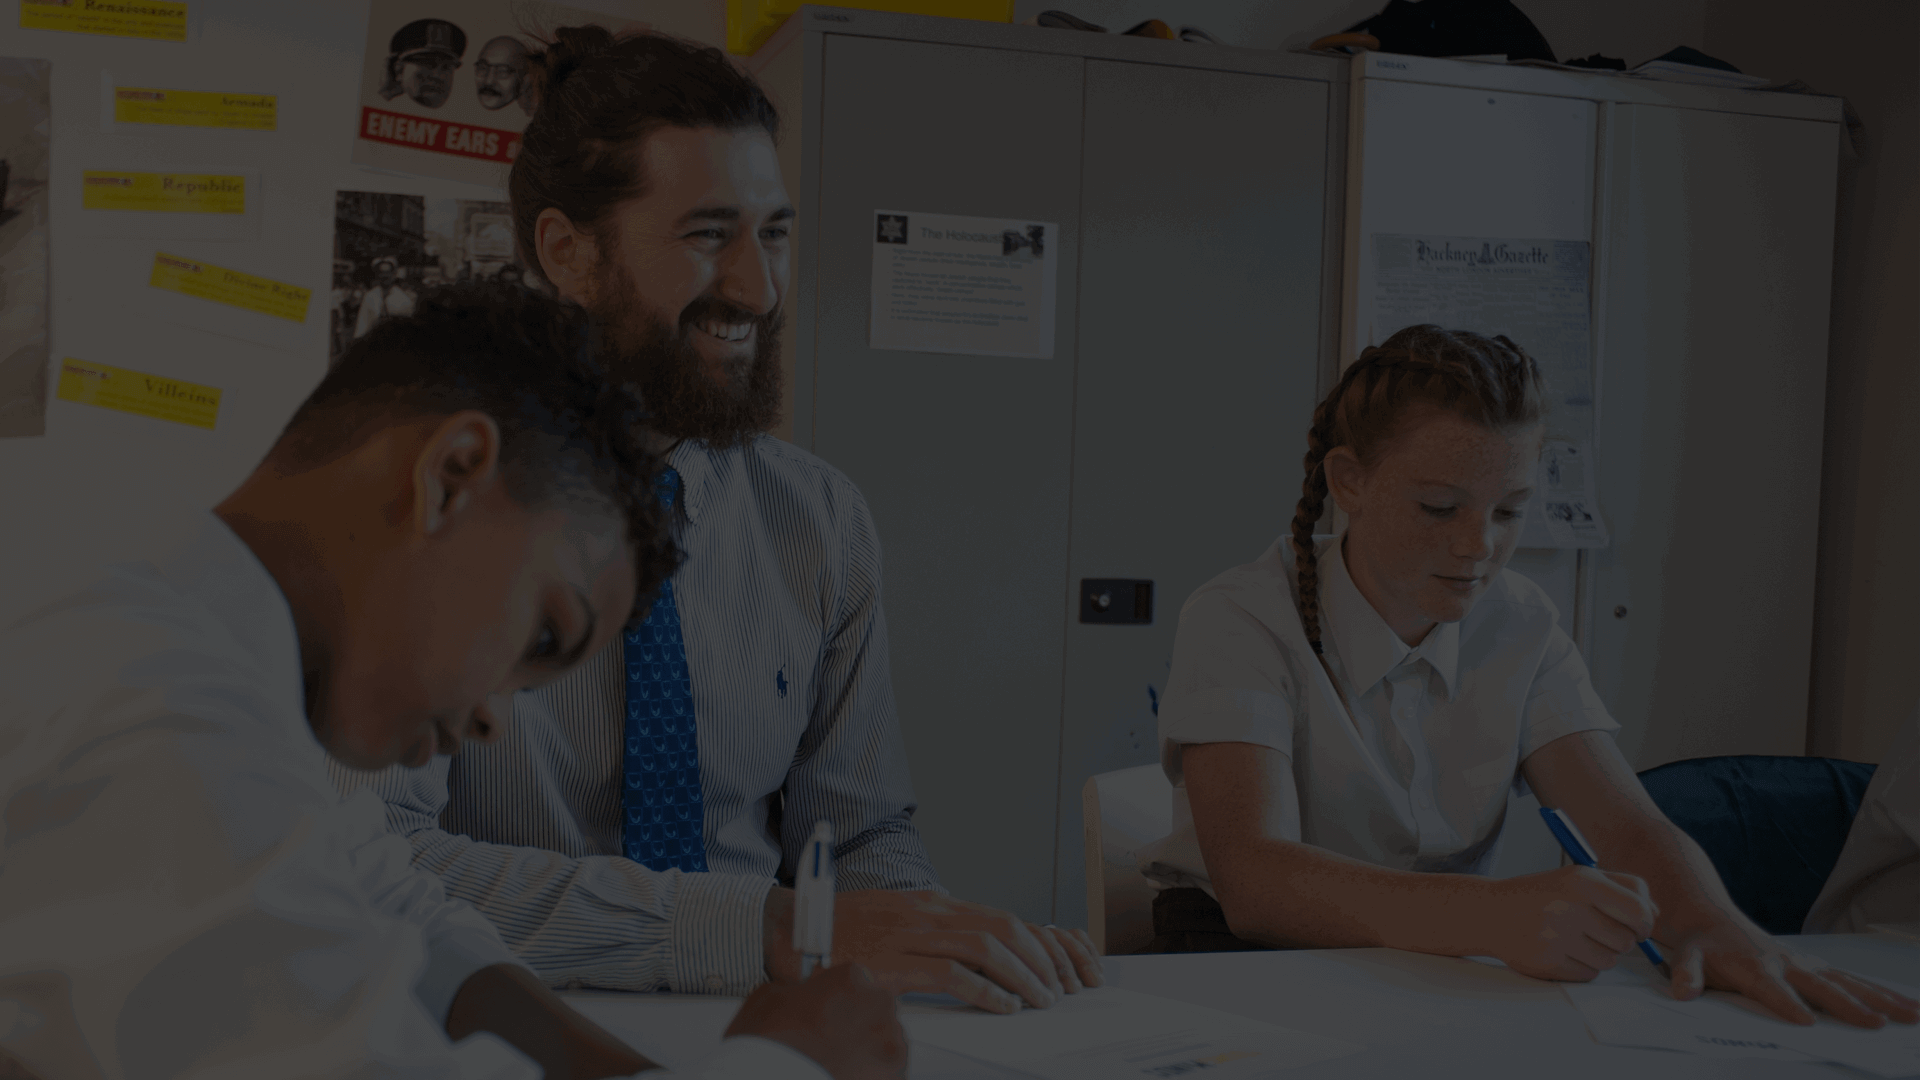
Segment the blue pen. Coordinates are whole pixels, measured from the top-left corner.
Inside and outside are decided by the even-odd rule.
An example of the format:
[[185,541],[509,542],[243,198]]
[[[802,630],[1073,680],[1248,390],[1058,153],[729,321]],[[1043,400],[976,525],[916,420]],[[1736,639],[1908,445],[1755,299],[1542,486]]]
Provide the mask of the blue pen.
[[[1569,818],[1559,810],[1542,807],[1540,812],[1548,827],[1572,861],[1581,866],[1597,868],[1597,863],[1592,854],[1592,850]],[[1665,979],[1672,979],[1671,970],[1660,953],[1650,940],[1642,940],[1637,943],[1639,948]]]

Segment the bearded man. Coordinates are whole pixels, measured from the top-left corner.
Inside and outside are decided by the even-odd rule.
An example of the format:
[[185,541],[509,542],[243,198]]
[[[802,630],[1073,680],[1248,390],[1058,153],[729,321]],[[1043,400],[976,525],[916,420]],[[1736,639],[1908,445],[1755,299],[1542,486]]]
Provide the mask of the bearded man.
[[615,373],[642,391],[655,448],[670,464],[660,484],[684,558],[643,625],[552,686],[513,695],[516,738],[427,768],[377,777],[393,828],[411,838],[416,860],[491,919],[518,956],[556,986],[735,994],[800,974],[792,943],[793,871],[817,820],[830,821],[837,843],[834,963],[858,960],[892,991],[947,992],[994,1012],[1045,1006],[1102,978],[1086,933],[1030,925],[1005,912],[945,896],[911,818],[915,810],[890,686],[878,540],[864,497],[839,469],[767,433],[779,418],[782,385],[777,340],[787,285],[792,207],[776,161],[777,114],[760,89],[719,52],[648,32],[621,36],[590,26],[564,28],[529,62],[536,107],[508,181],[519,249],[528,269],[592,313],[618,344]]

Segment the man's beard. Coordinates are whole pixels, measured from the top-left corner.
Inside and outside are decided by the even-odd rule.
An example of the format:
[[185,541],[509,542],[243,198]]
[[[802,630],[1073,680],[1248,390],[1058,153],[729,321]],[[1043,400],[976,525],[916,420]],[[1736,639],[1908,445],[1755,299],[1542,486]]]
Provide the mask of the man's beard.
[[[613,347],[608,362],[614,376],[639,389],[653,430],[671,438],[698,440],[717,450],[742,445],[776,425],[781,415],[783,383],[778,338],[784,315],[778,308],[763,318],[710,296],[696,301],[682,312],[676,328],[640,304],[629,276],[617,266],[602,276],[593,313],[604,325]],[[728,324],[754,324],[754,351],[745,361],[730,361],[722,384],[705,371],[706,362],[690,339],[704,320]]]

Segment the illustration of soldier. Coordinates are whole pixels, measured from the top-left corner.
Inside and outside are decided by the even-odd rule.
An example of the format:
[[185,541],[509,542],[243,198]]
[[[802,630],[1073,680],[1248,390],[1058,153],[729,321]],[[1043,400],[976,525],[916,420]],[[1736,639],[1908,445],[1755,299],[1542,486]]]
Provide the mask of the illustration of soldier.
[[379,92],[384,99],[391,100],[403,93],[416,103],[427,108],[440,108],[451,94],[453,74],[461,64],[467,36],[457,25],[443,19],[427,18],[413,21],[401,27],[391,38],[386,80]]

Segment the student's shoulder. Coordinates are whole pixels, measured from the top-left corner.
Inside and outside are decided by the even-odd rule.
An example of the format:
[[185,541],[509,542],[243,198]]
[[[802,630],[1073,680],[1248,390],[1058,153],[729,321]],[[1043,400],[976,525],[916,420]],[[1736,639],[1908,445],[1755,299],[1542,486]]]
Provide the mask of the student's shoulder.
[[1257,623],[1284,640],[1304,637],[1294,593],[1294,575],[1284,537],[1254,559],[1224,571],[1195,590],[1181,606],[1180,628]]

